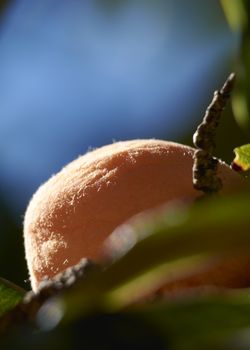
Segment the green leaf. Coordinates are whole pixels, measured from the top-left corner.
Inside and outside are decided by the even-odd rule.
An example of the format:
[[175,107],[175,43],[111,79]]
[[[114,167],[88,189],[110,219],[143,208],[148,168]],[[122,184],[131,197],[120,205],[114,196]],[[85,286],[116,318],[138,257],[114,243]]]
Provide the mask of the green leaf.
[[245,91],[246,86],[242,87],[241,85],[243,85],[243,81],[238,83],[237,88],[232,97],[232,108],[238,123],[243,129],[247,129],[249,122],[249,111],[248,107],[247,98]]
[[7,311],[11,309],[21,301],[25,293],[25,291],[21,288],[8,281],[4,279],[0,278],[0,316],[6,312]]
[[240,127],[244,129],[249,136],[250,126],[249,114],[250,108],[250,25],[249,27],[250,19],[250,4],[248,0],[221,0],[221,5],[230,26],[237,34],[240,34],[240,46],[238,49],[238,59],[235,68],[237,79],[236,89],[235,90],[232,97],[232,107],[236,120]]
[[246,171],[250,169],[250,144],[248,144],[235,148],[234,151],[236,156],[234,160],[233,161],[232,166],[235,170],[242,171]]
[[103,271],[94,273],[72,290],[64,294],[63,301],[65,308],[65,319],[73,319],[92,311],[97,308],[113,310],[122,309],[144,296],[148,286],[153,286],[157,278],[157,283],[162,279],[168,279],[168,275],[178,277],[183,270],[184,274],[190,266],[192,272],[196,261],[196,267],[200,265],[199,261],[206,261],[206,259],[221,256],[225,254],[238,255],[249,255],[250,245],[250,235],[249,231],[250,223],[249,208],[250,198],[249,194],[240,194],[229,197],[215,197],[209,200],[205,200],[186,207],[177,204],[173,207],[169,207],[155,215],[144,218],[139,222],[124,226],[117,234],[116,241],[123,240],[122,246],[126,249],[113,248],[115,262],[111,264]]
[[135,316],[139,316],[147,322],[152,324],[152,328],[160,330],[163,337],[172,345],[171,349],[175,350],[226,349],[242,349],[242,344],[244,349],[250,348],[250,339],[246,337],[246,331],[249,331],[250,325],[250,309],[249,290],[234,293],[225,293],[220,295],[200,296],[194,298],[174,300],[170,302],[165,301],[160,303],[151,304],[130,308],[127,312]]
[[[152,337],[163,340],[166,347],[172,350],[220,350],[244,349],[241,344],[246,344],[245,333],[250,327],[250,291],[246,288],[241,291],[234,291],[209,290],[210,294],[198,293],[184,296],[159,303],[147,303],[133,304],[144,295],[146,289],[169,275],[177,277],[182,273],[201,265],[206,259],[226,255],[250,255],[250,221],[249,210],[250,196],[248,192],[227,197],[214,196],[207,200],[201,200],[193,204],[175,203],[154,214],[139,217],[136,221],[132,221],[113,233],[113,241],[123,244],[113,244],[112,251],[114,261],[110,261],[103,271],[94,270],[72,288],[65,291],[59,296],[48,300],[39,310],[37,320],[43,332],[36,332],[35,339],[38,345],[47,336],[52,349],[55,337],[63,339],[63,343],[71,344],[77,336],[83,341],[86,348],[100,349],[100,342],[105,344],[107,348],[112,349],[112,342],[115,337],[118,344],[123,344],[130,334],[133,340],[142,334],[142,339],[147,336],[148,329],[153,330]],[[19,340],[13,339],[18,348],[27,337],[20,332]],[[32,343],[29,348],[34,347],[34,334],[32,334]],[[248,268],[244,277],[248,278]]]
[[247,16],[245,11],[244,4],[242,0],[221,0],[221,5],[224,11],[226,17],[229,23],[233,30],[238,30],[245,26],[247,22]]

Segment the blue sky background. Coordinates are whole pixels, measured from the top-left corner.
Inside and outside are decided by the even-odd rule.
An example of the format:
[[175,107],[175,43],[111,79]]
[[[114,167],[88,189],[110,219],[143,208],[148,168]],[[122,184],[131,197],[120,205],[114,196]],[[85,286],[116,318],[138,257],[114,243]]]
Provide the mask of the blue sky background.
[[230,32],[218,0],[203,1],[195,0],[181,1],[165,0],[139,1],[118,1],[108,6],[107,1],[95,0],[42,0],[15,0],[4,14],[0,30],[0,189],[9,207],[21,217],[30,198],[39,185],[68,162],[89,149],[117,140],[152,137],[179,140],[194,129],[201,117],[214,89],[218,87],[228,74],[238,45],[238,36]]

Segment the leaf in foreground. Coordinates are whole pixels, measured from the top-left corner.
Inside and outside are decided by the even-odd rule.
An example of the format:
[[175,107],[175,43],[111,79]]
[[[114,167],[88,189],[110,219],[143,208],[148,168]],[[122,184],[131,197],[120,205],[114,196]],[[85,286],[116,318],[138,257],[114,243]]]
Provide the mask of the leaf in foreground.
[[241,146],[234,149],[235,155],[236,155],[235,158],[232,163],[232,167],[234,170],[243,171],[248,171],[250,168],[250,144],[246,144],[246,145]]
[[175,300],[171,302],[159,303],[134,308],[126,312],[140,316],[146,321],[151,323],[154,328],[161,330],[161,334],[172,345],[171,349],[177,350],[212,349],[243,349],[250,348],[250,338],[246,339],[246,331],[249,332],[250,326],[250,309],[249,290],[232,293],[226,292],[219,294],[202,296],[181,300]]
[[[157,275],[157,284],[160,278],[164,284],[169,275],[173,276],[177,270],[179,274],[189,266],[193,268],[195,264],[207,259],[229,254],[230,256],[249,255],[250,245],[250,237],[249,194],[241,194],[226,198],[220,197],[198,203],[186,208],[181,208],[177,204],[176,208],[167,208],[161,212],[138,223],[127,225],[114,233],[115,241],[119,243],[112,250],[115,261],[103,271],[95,273],[63,296],[63,302],[65,306],[65,317],[71,319],[92,311],[99,307],[103,307],[112,310],[119,310],[139,300],[144,296],[148,286],[154,287],[155,280]],[[128,244],[122,243],[122,250],[119,244],[121,236]]]
[[25,291],[21,288],[8,281],[4,279],[0,278],[0,316],[6,312],[10,310],[21,301],[25,293]]
[[[78,340],[87,349],[106,349],[121,348],[125,344],[130,348],[139,339],[138,350],[143,339],[150,345],[151,340],[161,342],[155,348],[162,349],[161,344],[172,350],[227,349],[243,349],[244,334],[250,327],[250,317],[249,290],[228,292],[216,291],[207,297],[195,293],[193,298],[169,299],[160,304],[144,302],[135,305],[134,303],[144,297],[146,289],[170,275],[175,276],[190,268],[191,270],[208,258],[225,254],[250,254],[250,237],[249,194],[245,193],[227,197],[214,197],[209,200],[200,201],[194,205],[183,207],[178,204],[164,209],[160,212],[143,218],[137,222],[132,222],[113,234],[113,242],[117,243],[112,248],[111,262],[103,269],[95,270],[59,296],[48,300],[39,311],[37,319],[41,328],[41,333],[32,333],[31,344],[27,344],[29,337],[23,335],[23,330],[16,339],[8,339],[8,345],[20,346],[24,342],[24,348],[30,349],[34,347],[34,341],[39,343],[43,342],[47,349],[55,348],[54,344],[63,344],[62,349],[70,349]],[[131,335],[131,343],[126,342]]]

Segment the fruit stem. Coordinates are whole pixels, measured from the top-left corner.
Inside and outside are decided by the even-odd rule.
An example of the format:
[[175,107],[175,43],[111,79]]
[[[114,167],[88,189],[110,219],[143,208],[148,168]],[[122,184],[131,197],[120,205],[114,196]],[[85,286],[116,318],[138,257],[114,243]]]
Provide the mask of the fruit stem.
[[201,124],[198,126],[196,131],[193,136],[193,144],[197,149],[194,154],[193,175],[193,185],[195,189],[202,191],[206,194],[212,194],[216,193],[222,189],[222,180],[217,176],[218,159],[213,156],[214,151],[216,147],[215,138],[216,130],[218,126],[220,118],[233,89],[235,82],[235,74],[231,73],[220,90],[215,90],[212,101],[207,108]]

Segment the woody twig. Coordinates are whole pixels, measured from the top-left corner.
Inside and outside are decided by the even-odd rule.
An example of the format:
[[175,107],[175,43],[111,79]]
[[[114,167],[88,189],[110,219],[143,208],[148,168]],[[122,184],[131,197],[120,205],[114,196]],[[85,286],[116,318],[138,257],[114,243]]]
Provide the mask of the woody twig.
[[235,83],[235,74],[231,73],[220,90],[214,92],[213,100],[207,108],[202,122],[198,127],[193,136],[193,141],[194,145],[197,149],[194,154],[193,175],[193,184],[194,188],[207,194],[211,194],[216,193],[222,189],[222,180],[217,176],[218,159],[213,156],[216,147],[215,140],[216,129],[217,129],[222,113],[231,94]]

